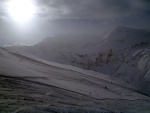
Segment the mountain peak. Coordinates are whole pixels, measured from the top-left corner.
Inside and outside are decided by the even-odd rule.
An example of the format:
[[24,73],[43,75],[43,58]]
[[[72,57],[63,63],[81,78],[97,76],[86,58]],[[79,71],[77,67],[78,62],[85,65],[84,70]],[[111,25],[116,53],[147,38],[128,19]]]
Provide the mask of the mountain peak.
[[147,31],[143,29],[137,29],[124,26],[119,26],[117,27],[116,28],[116,29],[112,31],[108,37],[109,40],[119,42],[124,42],[128,40],[130,42],[138,40],[142,40],[141,36],[142,37],[144,37],[145,33],[147,33]]
[[124,26],[117,26],[114,31],[117,31],[115,30],[119,31],[118,30],[123,31],[129,30],[128,31],[132,30],[133,32],[133,30],[136,31],[146,31],[146,29],[139,29],[130,27]]

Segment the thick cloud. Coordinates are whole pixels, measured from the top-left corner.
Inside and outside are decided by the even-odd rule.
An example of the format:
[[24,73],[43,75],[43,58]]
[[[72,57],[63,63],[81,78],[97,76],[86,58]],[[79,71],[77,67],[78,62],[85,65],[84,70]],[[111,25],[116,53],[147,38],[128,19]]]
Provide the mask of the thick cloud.
[[31,44],[36,43],[46,37],[53,36],[60,34],[99,34],[119,25],[138,28],[150,28],[150,0],[32,0],[36,5],[38,10],[33,21],[22,26],[20,26],[16,23],[14,23],[8,14],[6,4],[6,3],[11,0],[0,0],[0,45],[16,43],[16,42],[20,42],[28,44]]
[[127,17],[137,15],[145,14],[149,12],[150,12],[150,0],[38,0],[38,4],[40,9],[40,14],[44,17],[50,18],[65,19],[111,19]]
[[[41,17],[48,19],[112,19],[128,17],[133,16],[140,15],[144,14],[148,16],[150,15],[150,0],[31,0],[34,1],[37,5],[38,9],[37,16],[38,14],[40,18]],[[5,3],[10,0],[0,0],[0,18],[1,16],[3,17],[7,15]]]

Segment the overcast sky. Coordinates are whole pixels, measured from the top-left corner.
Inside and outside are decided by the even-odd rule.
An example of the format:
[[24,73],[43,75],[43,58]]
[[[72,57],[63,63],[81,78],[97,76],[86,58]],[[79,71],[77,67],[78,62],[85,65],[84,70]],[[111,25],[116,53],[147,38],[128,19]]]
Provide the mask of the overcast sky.
[[36,6],[37,10],[34,16],[33,20],[28,23],[21,25],[18,24],[12,21],[12,20],[9,16],[7,9],[6,3],[12,0],[0,0],[0,45],[7,45],[16,43],[20,42],[22,43],[31,44],[36,43],[46,37],[47,37],[64,34],[99,34],[104,31],[109,29],[120,25],[132,27],[137,28],[150,28],[150,0],[32,0],[33,2]]

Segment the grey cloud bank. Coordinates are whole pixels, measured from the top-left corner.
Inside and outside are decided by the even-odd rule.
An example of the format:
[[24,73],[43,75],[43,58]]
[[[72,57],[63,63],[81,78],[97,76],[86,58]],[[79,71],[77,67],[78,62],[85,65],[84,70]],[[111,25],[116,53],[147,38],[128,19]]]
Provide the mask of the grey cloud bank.
[[31,0],[36,4],[37,8],[37,11],[34,17],[35,17],[31,24],[29,23],[26,25],[21,27],[12,22],[11,18],[8,16],[6,8],[6,2],[11,1],[9,0],[0,0],[0,45],[7,45],[12,44],[18,42],[29,44],[37,43],[43,39],[43,38],[64,34],[99,34],[119,25],[137,28],[144,28],[149,29],[150,27],[150,0]]
[[41,13],[45,16],[43,17],[62,19],[111,19],[127,17],[132,16],[140,15],[144,14],[149,16],[150,8],[150,1],[148,0],[45,0],[43,1],[41,0],[37,1],[37,2],[40,7],[42,11],[39,13]]

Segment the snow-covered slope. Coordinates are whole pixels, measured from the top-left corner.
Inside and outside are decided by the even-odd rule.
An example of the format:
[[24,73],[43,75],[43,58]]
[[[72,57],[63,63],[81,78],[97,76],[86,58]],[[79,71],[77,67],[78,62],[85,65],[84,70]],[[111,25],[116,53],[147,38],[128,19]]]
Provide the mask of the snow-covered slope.
[[149,70],[150,72],[150,65],[149,67],[150,61],[150,50],[148,49],[141,49],[134,53],[132,57],[127,60],[124,61],[121,65],[116,71],[114,75],[114,76],[118,78],[122,78],[125,81],[132,84],[137,87],[143,92],[149,94],[150,94],[150,75]]
[[[106,61],[107,61],[107,66],[102,65],[102,67],[109,68],[111,69],[108,74],[121,79],[124,81],[133,85],[140,89],[141,91],[148,94],[149,96],[150,92],[149,93],[150,88],[149,79],[145,76],[145,72],[146,74],[148,70],[145,66],[149,59],[148,57],[149,53],[148,50],[150,47],[150,32],[146,30],[140,30],[123,27],[119,27],[114,31],[112,32],[105,43],[101,45],[101,48],[106,48],[101,50],[99,50],[103,53],[104,53],[109,50],[109,54]],[[135,53],[140,53],[136,56],[135,57]],[[140,55],[140,59],[139,57]],[[144,57],[144,61],[143,59]]]
[[[140,95],[136,96],[135,97],[136,93],[133,93],[136,89],[125,83],[116,79],[114,79],[106,75],[105,75],[90,71],[86,71],[72,66],[68,66],[60,64],[50,62],[42,60],[31,55],[19,52],[11,51],[3,49],[0,49],[0,54],[1,52],[0,59],[0,63],[1,61],[0,68],[0,73],[6,75],[14,77],[20,77],[33,81],[35,81],[50,85],[59,87],[65,89],[83,94],[92,96],[92,97],[101,99],[102,98],[113,98],[113,99],[118,98],[127,99],[125,98],[131,99],[135,99],[140,97]],[[131,93],[132,91],[133,97],[131,95],[131,98],[127,95]]]
[[89,70],[93,70],[102,73],[115,77],[116,77],[124,81],[133,85],[138,88],[141,87],[141,80],[139,84],[139,80],[143,75],[143,71],[141,71],[137,65],[139,61],[137,58],[136,61],[133,57],[133,54],[139,50],[143,49],[148,48],[150,47],[150,33],[148,30],[144,30],[136,29],[120,26],[119,26],[111,32],[108,36],[109,37],[93,36],[63,36],[51,38],[48,38],[44,40],[40,43],[33,46],[25,47],[27,46],[15,47],[7,47],[10,49],[23,51],[36,56],[43,59],[64,64],[71,65],[85,69]]
[[[10,50],[5,48],[0,48],[0,77],[4,79],[3,77],[11,77],[17,80],[20,80],[18,79],[25,80],[21,82],[26,82],[42,84],[48,85],[49,87],[55,87],[55,89],[53,88],[53,92],[57,92],[58,89],[59,93],[60,94],[52,95],[56,97],[62,95],[64,95],[61,90],[66,90],[71,97],[72,98],[79,98],[77,104],[82,103],[83,96],[90,98],[91,102],[92,102],[88,108],[93,108],[92,106],[99,108],[104,112],[104,107],[106,111],[107,110],[112,110],[108,112],[132,112],[143,111],[147,113],[150,111],[149,107],[150,108],[149,104],[150,100],[149,97],[143,95],[139,93],[138,94],[138,89],[133,87],[128,84],[117,79],[106,75],[91,71],[87,71],[76,67],[51,62],[41,59],[29,54],[22,52],[14,50]],[[25,93],[28,88],[25,88],[26,89],[21,89],[21,92],[17,91],[17,96],[19,93],[23,94],[19,96],[24,96],[25,101],[29,101],[29,105],[34,98],[38,96],[37,94],[33,94],[31,93],[32,96],[27,98],[27,94]],[[8,93],[13,91],[14,89],[13,90],[9,89],[8,88],[7,90],[5,85],[5,89],[1,89],[1,87],[4,85],[0,85],[0,89],[1,90],[0,94],[4,96],[4,91]],[[0,103],[6,104],[7,102],[10,107],[13,97],[10,101],[5,101],[8,99],[2,100],[0,98]],[[27,108],[21,108],[14,112],[17,112]],[[25,87],[26,84],[17,87],[21,88]],[[66,100],[61,100],[62,104],[60,105],[62,106]],[[49,90],[45,95],[51,95]],[[129,107],[125,111],[123,106]],[[80,95],[80,98],[73,95],[78,95],[76,94]],[[36,85],[38,86],[33,86],[39,88],[42,87],[40,86]],[[8,85],[7,86],[13,82],[9,80],[10,81]],[[114,106],[114,100],[115,102],[117,106]],[[145,106],[142,106],[138,103],[143,103],[141,104]],[[44,88],[43,90],[45,93],[45,88],[42,86]],[[67,97],[60,97],[65,99]],[[89,102],[86,100],[83,101],[87,101],[83,103]],[[57,103],[61,102],[59,101],[57,100]],[[131,105],[137,105],[134,107]],[[38,94],[41,93],[43,92],[38,92]],[[99,103],[100,100],[101,104],[97,104]],[[42,105],[40,108],[44,106],[45,105]],[[131,103],[129,102],[134,102],[130,105]],[[140,108],[139,108],[136,106],[140,106]],[[31,86],[29,88],[33,88]],[[35,93],[36,89],[34,89]],[[70,95],[71,93],[72,91],[72,95]],[[77,100],[73,100],[75,101],[77,102]],[[42,101],[42,103],[46,102]],[[69,102],[70,104],[73,102]],[[16,92],[13,93],[16,94]],[[45,96],[42,97],[45,98]],[[49,97],[46,98],[49,99]],[[97,100],[92,100],[95,99]],[[122,102],[125,101],[127,102]],[[84,107],[87,105],[83,106]]]

